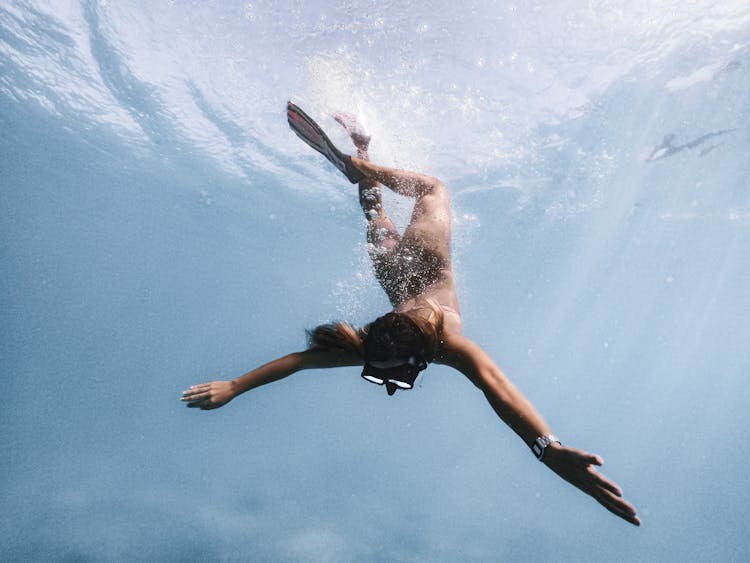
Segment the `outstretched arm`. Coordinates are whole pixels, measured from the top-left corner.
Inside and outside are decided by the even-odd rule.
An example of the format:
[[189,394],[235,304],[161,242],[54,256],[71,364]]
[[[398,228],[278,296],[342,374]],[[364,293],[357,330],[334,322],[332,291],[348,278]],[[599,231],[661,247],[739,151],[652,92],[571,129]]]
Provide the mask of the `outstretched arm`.
[[[456,369],[468,377],[485,395],[498,416],[530,446],[539,437],[551,434],[551,429],[534,407],[505,375],[484,350],[469,339],[459,335],[448,335],[444,343],[444,355],[439,361]],[[543,462],[558,475],[592,497],[614,514],[635,525],[640,525],[635,508],[622,498],[622,492],[616,484],[596,471],[595,466],[601,466],[603,462],[598,456],[579,450],[552,443],[545,449]]]
[[279,380],[299,371],[307,369],[326,368],[361,365],[362,361],[356,354],[342,351],[314,348],[281,357],[263,365],[231,381],[216,381],[194,385],[184,391],[181,400],[188,403],[188,407],[209,410],[221,407],[237,396],[249,390],[271,382]]

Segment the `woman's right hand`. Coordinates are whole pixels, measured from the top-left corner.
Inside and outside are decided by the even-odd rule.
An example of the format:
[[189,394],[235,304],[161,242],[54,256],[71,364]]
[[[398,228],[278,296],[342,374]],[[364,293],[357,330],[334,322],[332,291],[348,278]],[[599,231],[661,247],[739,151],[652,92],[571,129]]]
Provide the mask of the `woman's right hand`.
[[233,399],[236,395],[234,383],[230,381],[215,381],[213,382],[194,385],[182,393],[181,401],[189,403],[186,405],[191,408],[199,408],[202,410],[209,410],[218,408],[226,404]]

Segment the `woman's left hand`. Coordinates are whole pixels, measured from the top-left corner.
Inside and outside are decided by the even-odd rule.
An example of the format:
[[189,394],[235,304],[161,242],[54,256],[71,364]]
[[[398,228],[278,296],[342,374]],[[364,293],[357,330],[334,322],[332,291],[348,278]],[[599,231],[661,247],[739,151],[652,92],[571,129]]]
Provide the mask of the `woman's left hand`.
[[187,406],[191,408],[199,408],[202,410],[209,410],[218,408],[229,402],[235,395],[234,384],[230,381],[215,381],[213,382],[195,385],[183,392],[181,400],[188,403]]
[[591,496],[612,513],[637,526],[641,525],[640,520],[636,514],[636,509],[622,497],[622,491],[616,484],[597,471],[594,466],[600,466],[604,463],[600,457],[581,450],[564,447],[557,444],[552,444],[546,448],[543,461],[546,465],[561,477],[584,492]]

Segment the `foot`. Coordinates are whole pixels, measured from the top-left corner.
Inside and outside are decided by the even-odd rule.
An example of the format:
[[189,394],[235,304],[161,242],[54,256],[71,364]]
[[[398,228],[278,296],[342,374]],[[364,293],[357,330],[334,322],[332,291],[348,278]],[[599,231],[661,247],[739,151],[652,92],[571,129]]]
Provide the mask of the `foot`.
[[354,115],[342,112],[338,112],[333,116],[336,121],[344,127],[358,151],[362,153],[366,153],[368,148],[371,137],[367,131],[357,119],[358,118]]

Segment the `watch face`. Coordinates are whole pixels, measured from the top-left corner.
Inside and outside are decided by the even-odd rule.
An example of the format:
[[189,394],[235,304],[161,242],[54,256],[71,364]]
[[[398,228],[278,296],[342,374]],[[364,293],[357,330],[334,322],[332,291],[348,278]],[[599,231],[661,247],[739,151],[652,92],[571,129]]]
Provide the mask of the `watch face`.
[[536,457],[540,459],[544,451],[545,446],[543,442],[541,443],[541,439],[537,438],[531,447],[532,451]]
[[551,443],[555,443],[559,444],[561,443],[558,438],[553,435],[548,435],[546,436],[541,436],[536,438],[534,442],[531,446],[531,449],[535,456],[541,461],[547,448]]

